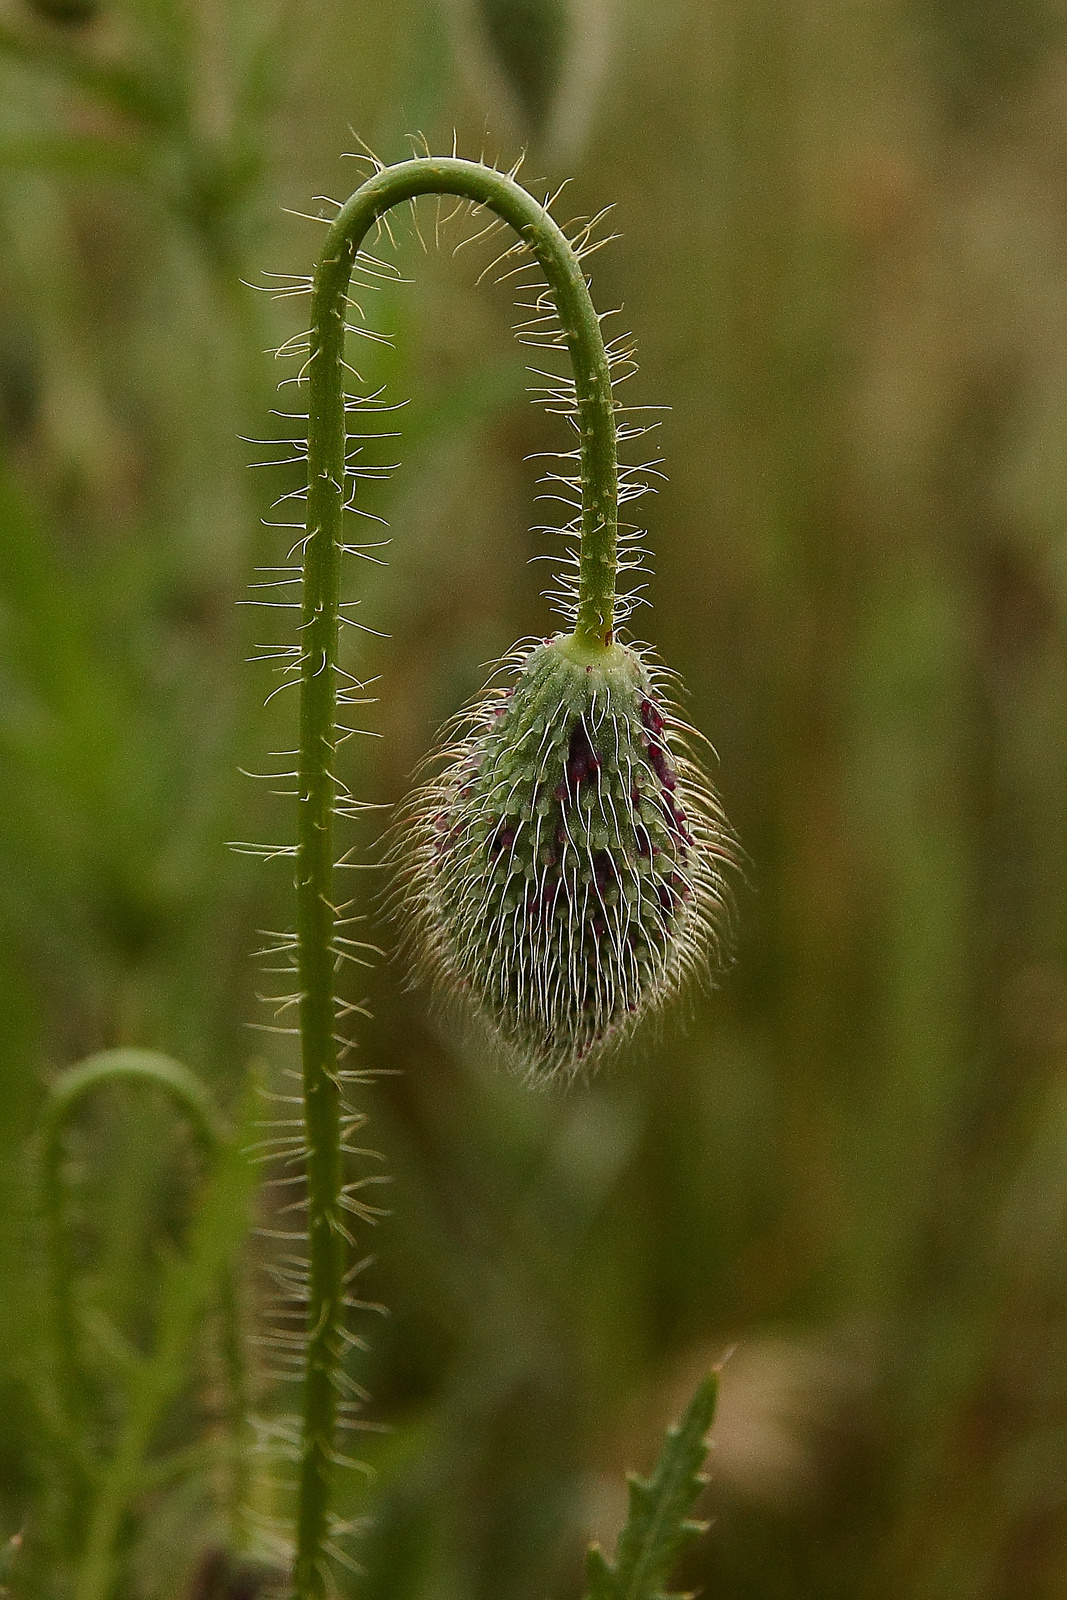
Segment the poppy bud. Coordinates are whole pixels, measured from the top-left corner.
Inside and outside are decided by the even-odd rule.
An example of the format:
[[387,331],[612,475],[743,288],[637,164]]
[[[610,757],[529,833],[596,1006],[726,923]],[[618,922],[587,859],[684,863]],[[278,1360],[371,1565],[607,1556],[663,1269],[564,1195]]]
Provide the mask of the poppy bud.
[[460,738],[440,753],[435,777],[414,793],[396,830],[394,853],[404,864],[399,910],[413,955],[444,995],[460,995],[496,1036],[515,1063],[534,1076],[576,1073],[626,1035],[641,1016],[659,1006],[718,952],[729,905],[722,871],[731,860],[731,834],[709,783],[685,750],[685,733],[662,689],[662,679],[634,649],[617,643],[591,652],[568,634],[516,653],[514,683],[485,693],[459,718]]

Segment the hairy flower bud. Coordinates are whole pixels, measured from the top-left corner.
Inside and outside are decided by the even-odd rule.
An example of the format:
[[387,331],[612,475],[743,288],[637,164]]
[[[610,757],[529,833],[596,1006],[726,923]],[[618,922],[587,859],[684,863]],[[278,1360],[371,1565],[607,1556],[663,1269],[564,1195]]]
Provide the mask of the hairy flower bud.
[[458,720],[459,738],[435,758],[436,775],[412,796],[395,831],[394,853],[404,865],[399,912],[415,959],[445,995],[459,994],[490,1027],[515,1062],[533,1074],[574,1073],[600,1055],[718,953],[728,910],[723,870],[731,861],[731,836],[708,780],[685,752],[685,731],[662,693],[661,679],[634,649],[618,644],[592,652],[568,634],[515,653],[516,678],[509,686],[485,692]]

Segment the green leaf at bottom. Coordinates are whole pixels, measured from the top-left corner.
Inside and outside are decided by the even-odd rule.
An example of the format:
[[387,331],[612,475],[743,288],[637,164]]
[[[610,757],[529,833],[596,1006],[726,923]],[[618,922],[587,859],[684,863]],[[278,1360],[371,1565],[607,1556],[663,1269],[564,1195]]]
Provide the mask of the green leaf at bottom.
[[709,1446],[706,1437],[714,1416],[718,1387],[717,1373],[712,1371],[697,1390],[682,1421],[668,1431],[667,1442],[652,1476],[646,1481],[632,1475],[629,1481],[629,1515],[618,1541],[614,1564],[609,1563],[597,1545],[588,1551],[586,1570],[589,1600],[673,1600],[660,1590],[681,1550],[706,1525],[690,1520],[688,1514],[706,1481],[701,1472]]

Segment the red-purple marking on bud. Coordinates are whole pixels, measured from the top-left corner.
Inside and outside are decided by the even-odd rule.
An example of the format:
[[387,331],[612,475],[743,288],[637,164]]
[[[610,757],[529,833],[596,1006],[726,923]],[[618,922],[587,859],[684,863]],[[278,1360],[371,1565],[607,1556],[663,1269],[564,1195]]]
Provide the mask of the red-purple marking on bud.
[[578,718],[572,728],[565,770],[565,786],[576,791],[581,784],[596,775],[600,769],[600,759],[590,740],[583,718]]
[[646,739],[649,761],[663,787],[672,792],[676,786],[676,778],[673,770],[661,745],[650,739]]

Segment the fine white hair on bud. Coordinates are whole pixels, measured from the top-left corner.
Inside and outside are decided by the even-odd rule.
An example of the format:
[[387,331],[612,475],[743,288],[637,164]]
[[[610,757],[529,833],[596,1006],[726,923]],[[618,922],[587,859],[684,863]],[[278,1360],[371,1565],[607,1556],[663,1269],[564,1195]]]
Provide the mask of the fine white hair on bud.
[[711,785],[687,747],[690,734],[665,693],[667,680],[638,650],[618,643],[592,650],[569,634],[516,649],[504,664],[511,682],[484,691],[450,726],[448,743],[429,759],[432,776],[409,797],[392,831],[391,857],[401,870],[393,904],[414,969],[430,979],[443,999],[461,999],[489,1028],[512,1062],[532,1077],[573,1074],[591,1065],[690,979],[719,963],[730,918],[725,872],[733,860],[732,835]]

